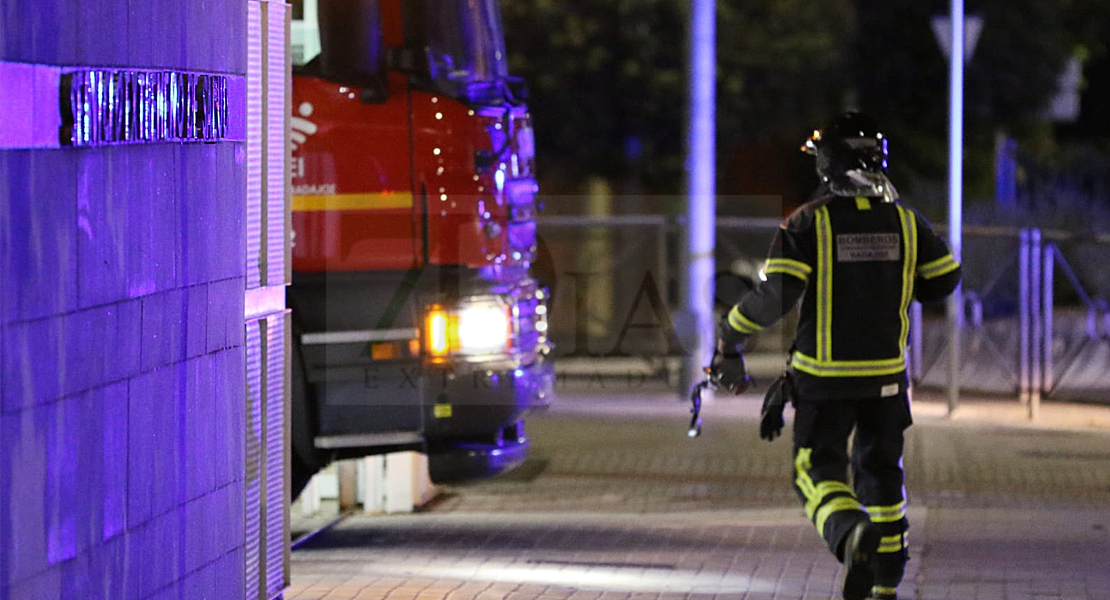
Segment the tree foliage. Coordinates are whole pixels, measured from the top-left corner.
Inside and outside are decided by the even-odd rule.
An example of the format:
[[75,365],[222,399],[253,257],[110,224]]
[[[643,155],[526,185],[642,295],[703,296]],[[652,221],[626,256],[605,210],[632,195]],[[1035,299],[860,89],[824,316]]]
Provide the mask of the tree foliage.
[[[682,189],[685,142],[689,0],[532,0],[502,3],[512,69],[527,79],[533,92],[531,101],[541,153],[539,159],[546,178],[573,185],[588,176],[624,177],[633,168],[651,191],[672,192]],[[719,79],[718,134],[720,148],[770,136],[794,140],[826,115],[829,103],[838,104],[846,77],[847,34],[851,29],[850,0],[731,0],[719,3]]]
[[[733,168],[734,150],[757,145],[794,145],[811,129],[846,107],[859,107],[877,116],[891,137],[896,180],[912,190],[914,181],[943,180],[947,159],[948,65],[930,29],[930,18],[948,13],[948,0],[718,0],[718,136],[723,172]],[[685,144],[687,27],[690,0],[515,0],[502,2],[512,69],[530,82],[542,171],[547,189],[572,189],[590,175],[619,179],[639,173],[647,191],[674,192],[682,190]],[[994,133],[1005,130],[1029,142],[1050,139],[1052,130],[1042,119],[1065,59],[1080,50],[1103,64],[1110,51],[1110,4],[1102,0],[967,0],[967,13],[982,15],[985,25],[975,53],[966,70],[966,117],[971,181],[989,182]]]
[[[1044,142],[1052,131],[1044,119],[1045,110],[1056,88],[1065,61],[1074,51],[1078,33],[1068,26],[1071,0],[967,0],[966,13],[983,17],[982,34],[965,71],[965,129],[970,184],[984,194],[991,183],[994,135],[1001,130],[1017,136],[1029,144]],[[932,16],[948,15],[949,3],[944,0],[915,1],[857,0],[859,23],[855,62],[862,107],[879,118],[891,135],[895,156],[892,163],[901,181],[942,180],[947,163],[948,63],[929,27]]]

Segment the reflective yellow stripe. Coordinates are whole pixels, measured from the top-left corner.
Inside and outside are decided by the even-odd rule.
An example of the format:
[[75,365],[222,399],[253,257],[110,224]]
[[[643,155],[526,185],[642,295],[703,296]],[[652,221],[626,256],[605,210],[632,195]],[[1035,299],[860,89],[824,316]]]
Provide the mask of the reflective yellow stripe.
[[950,273],[961,266],[950,253],[943,257],[920,266],[917,271],[918,275],[927,280],[939,277]]
[[908,310],[913,297],[913,290],[914,278],[917,268],[917,241],[916,218],[907,210],[897,205],[901,225],[904,249],[903,256],[902,294],[899,312],[901,327],[899,339],[899,346],[900,358],[904,359],[910,326],[908,315]]
[[816,513],[815,524],[818,531],[823,537],[824,534],[824,526],[828,518],[834,513],[844,511],[863,511],[863,508],[856,499],[849,497],[836,498],[823,505]]
[[729,323],[731,327],[741,333],[748,334],[757,333],[765,328],[752,321],[739,312],[738,307],[733,307],[729,314]]
[[[829,516],[836,512],[844,510],[852,510],[863,511],[864,509],[854,497],[852,489],[842,481],[824,481],[815,485],[808,472],[812,467],[812,448],[799,448],[795,458],[796,478],[795,483],[801,491],[806,500],[805,509],[807,518],[813,520],[820,534],[824,535],[824,525]],[[829,496],[836,493],[846,493],[850,496],[834,498],[822,505],[822,501]]]
[[303,212],[333,210],[370,210],[411,208],[413,204],[413,194],[406,192],[396,193],[341,194],[329,195],[302,195],[294,196],[292,210],[296,212]]
[[856,197],[855,200],[857,207],[857,209],[863,211],[867,210],[871,210],[871,204],[869,199],[865,197]]
[[808,518],[812,519],[813,515],[824,500],[829,496],[836,493],[846,493],[850,495],[854,495],[853,490],[846,484],[840,481],[832,480],[830,481],[823,481],[816,484],[815,492],[812,497],[807,500],[805,511]]
[[741,333],[746,334],[754,333],[755,332],[744,325],[737,316],[738,314],[734,308],[728,315],[728,322],[731,328]]
[[[815,494],[815,487],[807,471],[811,468],[811,460],[812,448],[799,448],[795,458],[796,478],[795,482],[807,500],[807,506]],[[812,518],[811,514],[807,513],[807,517]]]
[[822,377],[861,377],[880,376],[896,374],[904,371],[906,367],[904,357],[898,357],[889,359],[860,361],[820,361],[797,350],[793,355],[792,366],[796,369],[811,375]]
[[817,356],[820,361],[831,361],[832,281],[833,269],[831,224],[827,206],[821,206],[815,213],[815,226],[816,230],[818,263],[817,268],[818,281],[816,301],[817,307],[817,338],[816,342]]
[[776,258],[767,260],[763,268],[764,274],[780,273],[787,274],[801,279],[803,282],[808,281],[808,275],[812,272],[812,268],[808,265],[802,262],[790,259]]
[[877,553],[892,553],[899,552],[908,547],[908,533],[902,533],[889,536],[885,536],[880,539],[880,543],[877,549]]
[[895,595],[897,592],[897,588],[892,587],[878,586],[873,586],[872,590],[872,594],[875,595],[883,594],[888,595]]
[[888,506],[869,506],[865,507],[871,517],[872,522],[876,523],[895,522],[900,520],[906,516],[906,503],[903,501],[897,504]]

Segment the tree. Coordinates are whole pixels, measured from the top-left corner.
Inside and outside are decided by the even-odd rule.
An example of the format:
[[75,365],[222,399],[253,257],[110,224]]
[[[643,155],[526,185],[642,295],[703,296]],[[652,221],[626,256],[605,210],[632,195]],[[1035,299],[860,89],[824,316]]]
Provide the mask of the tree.
[[[1056,0],[967,0],[967,13],[983,17],[983,32],[965,74],[965,112],[969,184],[973,191],[983,195],[990,189],[994,133],[1007,130],[1030,143],[1042,139],[1052,131],[1043,122],[1043,111],[1055,90],[1063,62],[1072,51],[1075,39],[1066,23],[1067,3]],[[943,179],[947,163],[948,65],[928,25],[932,16],[948,14],[949,3],[943,0],[909,1],[857,0],[859,24],[855,61],[861,106],[880,120],[891,135],[894,157],[892,165],[904,191],[923,181]]]
[[[688,0],[533,0],[502,3],[511,63],[514,73],[526,77],[533,91],[531,100],[540,148],[540,166],[546,182],[561,181],[571,188],[588,176],[625,177],[633,167],[642,178],[646,192],[678,193],[682,188],[685,145],[687,24]],[[798,143],[806,131],[840,105],[848,76],[847,60],[852,21],[851,0],[731,0],[719,3],[719,82],[718,133],[722,148],[768,138]],[[640,161],[630,161],[628,155],[640,151]]]

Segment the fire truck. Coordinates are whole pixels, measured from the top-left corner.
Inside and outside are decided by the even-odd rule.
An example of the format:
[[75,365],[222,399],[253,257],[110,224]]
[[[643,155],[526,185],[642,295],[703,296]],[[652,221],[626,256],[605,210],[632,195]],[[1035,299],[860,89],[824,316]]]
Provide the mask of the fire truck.
[[525,459],[529,443],[523,427],[525,416],[550,402],[554,375],[548,356],[546,290],[533,278],[531,265],[537,252],[534,141],[523,81],[509,75],[497,0],[295,0],[292,25],[292,283],[287,296],[293,317],[292,376],[292,478],[295,495],[315,472],[333,460],[405,450],[426,452],[433,482],[489,477],[513,468]]

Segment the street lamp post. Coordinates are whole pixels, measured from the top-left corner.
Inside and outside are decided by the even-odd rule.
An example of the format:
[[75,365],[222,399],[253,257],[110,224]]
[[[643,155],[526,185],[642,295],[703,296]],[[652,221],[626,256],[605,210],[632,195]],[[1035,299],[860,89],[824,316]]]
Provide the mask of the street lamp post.
[[695,330],[687,338],[695,347],[688,348],[683,380],[688,384],[700,378],[702,368],[710,362],[715,341],[713,317],[713,290],[716,198],[715,192],[716,30],[716,0],[691,0],[688,140],[687,173],[687,213],[685,237],[684,306],[689,326]]
[[[953,256],[959,261],[962,257],[962,214],[963,118],[965,42],[964,31],[965,20],[964,0],[951,0],[951,34],[949,111],[950,115],[949,134],[949,233]],[[949,333],[948,404],[948,415],[952,415],[958,406],[960,391],[961,345],[961,333],[963,325],[962,283],[956,289],[949,299],[948,314]]]

